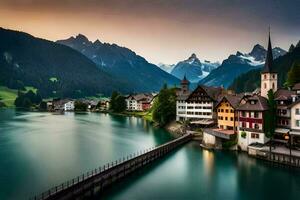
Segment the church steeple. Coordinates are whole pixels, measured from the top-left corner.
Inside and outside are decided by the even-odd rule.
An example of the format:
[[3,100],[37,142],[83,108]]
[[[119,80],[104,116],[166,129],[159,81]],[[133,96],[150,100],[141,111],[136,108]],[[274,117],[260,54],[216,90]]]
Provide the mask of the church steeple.
[[274,92],[278,91],[277,90],[277,79],[278,81],[277,73],[274,71],[273,66],[273,58],[272,47],[271,43],[270,30],[269,31],[269,35],[268,48],[265,63],[264,69],[262,70],[261,77],[261,96],[268,98],[268,91],[271,90]]
[[264,68],[262,72],[263,73],[272,73],[273,71],[273,59],[272,46],[271,42],[270,29],[269,30],[269,35],[268,46],[266,58]]

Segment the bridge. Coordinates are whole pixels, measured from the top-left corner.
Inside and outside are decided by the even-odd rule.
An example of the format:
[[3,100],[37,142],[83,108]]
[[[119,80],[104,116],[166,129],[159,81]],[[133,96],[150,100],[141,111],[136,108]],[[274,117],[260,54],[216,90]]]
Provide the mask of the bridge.
[[115,182],[158,159],[167,154],[178,147],[188,142],[193,138],[193,134],[188,133],[180,137],[157,147],[150,148],[146,150],[135,153],[111,163],[109,163],[103,166],[81,175],[66,182],[56,186],[40,194],[35,196],[30,199],[39,200],[58,200],[81,199],[86,198],[94,195],[99,193],[106,187],[111,185]]

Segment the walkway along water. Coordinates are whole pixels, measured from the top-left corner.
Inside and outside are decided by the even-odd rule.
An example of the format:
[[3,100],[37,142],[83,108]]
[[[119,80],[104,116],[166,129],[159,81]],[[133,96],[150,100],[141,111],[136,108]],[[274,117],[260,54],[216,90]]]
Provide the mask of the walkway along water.
[[62,184],[52,188],[45,192],[39,195],[34,196],[32,199],[38,200],[42,199],[53,200],[81,199],[85,197],[90,196],[100,191],[104,188],[108,186],[129,174],[146,165],[165,155],[178,147],[183,144],[189,142],[193,138],[193,134],[188,133],[180,137],[162,145],[132,154],[116,161],[95,169],[95,170],[86,173]]

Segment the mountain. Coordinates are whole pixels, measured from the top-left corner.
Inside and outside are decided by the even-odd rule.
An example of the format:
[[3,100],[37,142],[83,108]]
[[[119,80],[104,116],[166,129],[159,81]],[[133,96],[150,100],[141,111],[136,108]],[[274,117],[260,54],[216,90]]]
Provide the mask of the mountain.
[[218,63],[211,63],[208,61],[204,61],[203,63],[197,58],[196,54],[193,53],[188,59],[180,62],[176,64],[174,68],[172,69],[171,74],[175,76],[180,79],[184,79],[183,78],[185,75],[189,81],[193,83],[197,83],[198,82],[205,77],[214,69],[218,67]]
[[133,89],[131,92],[157,91],[161,89],[164,83],[171,85],[179,84],[179,80],[173,76],[166,72],[161,69],[155,65],[148,62],[142,57],[138,55],[134,52],[127,48],[119,46],[115,44],[103,43],[98,40],[94,42],[89,41],[87,37],[81,34],[80,34],[75,37],[70,37],[69,39],[56,41],[57,43],[65,45],[70,47],[76,50],[84,55],[93,61],[97,65],[99,69],[103,70],[129,85]]
[[169,73],[171,73],[171,72],[175,66],[175,64],[169,64],[159,63],[157,66],[163,70]]
[[[245,73],[251,70],[260,69],[263,65],[265,61],[266,55],[266,50],[262,45],[256,44],[250,53],[245,54],[238,51],[235,55],[231,55],[226,59],[222,62],[221,66],[212,71],[209,75],[200,81],[199,83],[211,86],[223,86],[226,88],[231,84],[233,80],[241,74]],[[276,46],[273,50],[274,59],[287,53],[286,51]]]
[[14,89],[22,89],[26,86],[31,86],[37,88],[43,97],[55,96],[62,97],[79,97],[95,95],[100,93],[109,95],[114,90],[118,90],[122,84],[122,91],[127,92],[128,86],[97,67],[93,62],[83,55],[69,47],[57,43],[34,37],[26,33],[9,30],[0,28],[0,84]]
[[[274,71],[278,72],[278,84],[279,88],[283,86],[286,80],[288,71],[289,71],[294,62],[296,62],[300,63],[300,44],[299,47],[296,47],[291,51],[282,56],[281,56],[274,60],[273,66],[274,70]],[[254,90],[259,87],[260,87],[260,76],[261,70],[260,68],[258,69],[252,70],[246,73],[242,74],[235,78],[229,88],[236,91],[237,93],[244,92],[249,92]]]

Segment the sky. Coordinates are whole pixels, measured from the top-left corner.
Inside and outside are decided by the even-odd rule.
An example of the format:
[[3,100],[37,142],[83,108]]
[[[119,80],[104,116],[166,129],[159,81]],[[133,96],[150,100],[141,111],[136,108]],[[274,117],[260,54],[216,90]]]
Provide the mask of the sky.
[[258,43],[267,46],[268,27],[271,26],[271,33],[273,46],[279,46],[287,50],[291,43],[297,43],[300,39],[300,0],[0,0],[0,27],[23,31],[38,37],[55,41],[61,39],[65,39],[80,33],[85,35],[92,41],[98,39],[103,42],[114,43],[129,48],[153,63],[159,63],[174,64],[189,57],[193,52],[202,60],[221,61],[237,51],[250,52],[253,46]]

